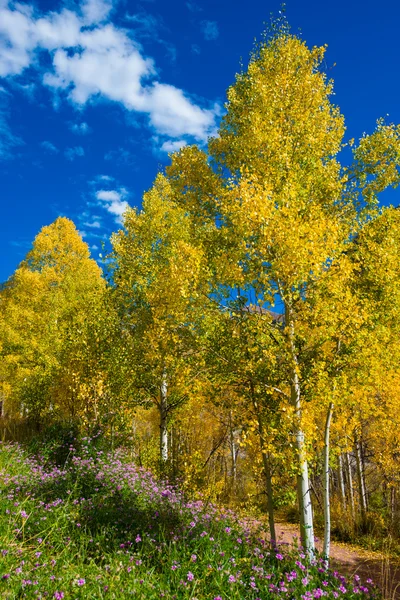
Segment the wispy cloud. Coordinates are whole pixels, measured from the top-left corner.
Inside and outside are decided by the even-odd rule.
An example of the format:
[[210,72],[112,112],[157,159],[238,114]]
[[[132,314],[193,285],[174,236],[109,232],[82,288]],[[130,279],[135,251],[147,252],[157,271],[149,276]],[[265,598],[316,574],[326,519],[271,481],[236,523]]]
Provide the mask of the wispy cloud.
[[[143,55],[141,47],[131,39],[135,34],[135,22],[143,32],[157,26],[149,17],[137,16],[132,22],[132,31],[120,28],[111,22],[112,2],[107,0],[88,0],[73,9],[63,8],[58,11],[39,14],[27,5],[18,4],[12,5],[2,0],[0,11],[0,76],[9,77],[24,74],[29,67],[30,73],[36,73],[36,81],[52,90],[58,103],[65,99],[81,108],[93,101],[103,99],[118,103],[130,111],[146,115],[150,126],[156,133],[179,139],[187,135],[201,143],[214,131],[217,114],[214,106],[202,106],[183,90],[158,80],[156,67],[152,59]],[[205,21],[204,32],[206,39],[214,39],[219,34],[215,22]]]
[[93,217],[93,220],[91,221],[86,221],[82,224],[86,227],[97,229],[99,229],[102,227],[101,220],[99,217]]
[[80,123],[70,123],[69,126],[70,130],[74,133],[78,135],[85,135],[90,134],[91,130],[89,126],[86,122],[82,122]]
[[51,142],[47,140],[44,141],[40,143],[41,147],[49,153],[52,154],[57,154],[59,151],[59,149]]
[[124,17],[134,29],[135,38],[143,40],[150,40],[154,43],[157,43],[164,47],[170,60],[175,63],[177,56],[177,52],[176,47],[165,39],[165,36],[169,31],[165,24],[161,16],[152,14],[143,11],[136,14],[128,14]]
[[198,55],[202,52],[201,51],[200,47],[196,44],[192,44],[191,47],[192,54],[193,53]]
[[195,2],[190,0],[186,2],[186,7],[192,12],[196,13],[197,12],[201,12],[203,9]]
[[8,159],[13,157],[14,150],[19,146],[23,145],[24,141],[18,136],[13,133],[10,128],[8,118],[8,106],[7,102],[9,93],[6,91],[0,93],[0,160]]
[[205,20],[201,22],[201,29],[205,40],[210,41],[217,39],[219,35],[219,31],[217,23],[214,21],[209,21]]
[[108,161],[112,161],[117,164],[124,165],[133,165],[137,160],[135,155],[127,149],[122,147],[117,148],[119,149],[114,149],[107,152],[104,156],[104,160]]
[[83,147],[79,146],[75,146],[77,147],[72,147],[66,148],[64,152],[64,156],[69,160],[72,161],[79,157],[83,157],[85,154]]
[[114,179],[114,177],[107,175],[101,175],[97,176],[98,181],[109,182],[113,181]]

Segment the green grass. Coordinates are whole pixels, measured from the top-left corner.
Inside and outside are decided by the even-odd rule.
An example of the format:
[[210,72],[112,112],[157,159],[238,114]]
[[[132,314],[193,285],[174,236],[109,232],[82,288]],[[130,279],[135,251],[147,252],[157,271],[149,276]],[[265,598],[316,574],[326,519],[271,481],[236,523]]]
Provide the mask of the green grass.
[[65,449],[66,463],[62,468],[30,458],[16,445],[0,445],[0,487],[2,498],[0,513],[0,549],[2,556],[0,571],[0,598],[124,599],[131,597],[136,599],[259,600],[277,598],[310,600],[314,598],[380,598],[379,593],[371,583],[349,582],[338,574],[325,569],[321,558],[309,563],[301,551],[271,548],[258,532],[249,530],[233,512],[199,502],[186,501],[174,488],[155,479],[152,474],[133,465],[122,450],[110,456],[96,451],[89,438],[77,454],[72,446]]

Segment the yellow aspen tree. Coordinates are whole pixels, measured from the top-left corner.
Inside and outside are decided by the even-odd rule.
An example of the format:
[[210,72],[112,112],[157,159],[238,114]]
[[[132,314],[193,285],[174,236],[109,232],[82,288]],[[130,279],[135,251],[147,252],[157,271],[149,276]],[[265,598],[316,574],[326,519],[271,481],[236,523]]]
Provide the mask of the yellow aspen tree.
[[195,147],[185,148],[173,156],[172,165],[167,170],[176,194],[176,202],[190,211],[200,228],[199,243],[214,242],[214,252],[209,251],[216,290],[229,295],[238,286],[248,290],[248,302],[265,306],[276,306],[284,315],[284,325],[275,326],[274,334],[280,336],[285,352],[294,424],[298,466],[298,494],[301,523],[301,539],[311,557],[314,551],[313,523],[303,413],[303,391],[308,365],[302,354],[300,313],[312,290],[329,277],[329,273],[364,223],[370,206],[376,202],[378,194],[389,185],[396,186],[399,181],[399,128],[379,122],[375,134],[363,137],[354,151],[354,162],[350,168],[341,167],[337,155],[343,147],[344,120],[339,110],[331,101],[333,86],[321,69],[326,47],[309,49],[305,43],[284,28],[262,42],[253,53],[247,70],[237,75],[235,84],[228,90],[228,100],[218,136],[209,140],[208,155]]
[[62,367],[62,356],[68,333],[78,320],[84,320],[87,308],[94,296],[101,294],[105,287],[100,267],[90,257],[88,246],[81,238],[72,221],[61,216],[52,224],[43,228],[34,240],[32,248],[13,275],[6,283],[2,293],[1,310],[5,327],[2,331],[2,357],[6,372],[5,376],[11,387],[10,410],[12,404],[14,412],[27,414],[31,417],[39,420],[47,413],[57,414],[58,409],[54,394]]
[[166,464],[169,455],[168,423],[171,413],[187,396],[188,388],[200,367],[193,342],[195,335],[196,308],[202,300],[201,291],[202,271],[202,253],[192,243],[188,217],[184,210],[171,203],[170,183],[160,174],[153,187],[144,195],[142,212],[129,208],[124,217],[124,229],[112,237],[113,247],[115,294],[122,325],[122,338],[131,355],[127,360],[126,367],[131,374],[131,395],[136,402],[146,401],[157,405],[160,419],[160,454],[161,464]]

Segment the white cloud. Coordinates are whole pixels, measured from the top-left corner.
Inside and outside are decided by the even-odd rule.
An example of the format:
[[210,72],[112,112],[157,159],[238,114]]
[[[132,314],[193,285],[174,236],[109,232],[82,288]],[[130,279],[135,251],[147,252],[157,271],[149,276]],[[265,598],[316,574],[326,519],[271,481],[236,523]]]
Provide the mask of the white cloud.
[[75,158],[79,157],[83,157],[85,153],[83,148],[81,146],[77,146],[75,147],[71,147],[67,148],[64,152],[65,157],[72,162]]
[[196,44],[192,44],[191,46],[191,50],[193,54],[195,54],[199,55],[201,52],[201,51],[200,47]]
[[217,39],[219,35],[219,31],[217,23],[213,21],[202,21],[201,26],[201,27],[205,40],[209,41]]
[[190,135],[199,140],[203,140],[212,133],[212,129],[214,125],[215,110],[209,110],[203,109],[195,105],[185,96],[183,91],[173,86],[157,83],[155,83],[149,91],[147,101],[147,105],[150,109],[150,122],[159,133],[173,137],[180,137],[183,135]]
[[101,190],[96,193],[96,196],[99,201],[100,200],[108,202],[115,201],[119,201],[121,197],[120,193],[114,190]]
[[184,140],[168,140],[163,143],[161,147],[161,151],[169,153],[175,152],[179,150],[183,147],[187,145],[186,141]]
[[93,220],[89,222],[84,222],[83,225],[90,228],[98,229],[102,227],[100,220],[97,218],[93,218]]
[[86,122],[83,122],[79,123],[70,123],[70,130],[74,133],[78,135],[84,135],[89,134],[91,130],[89,126]]
[[109,15],[113,7],[112,1],[102,0],[86,0],[83,4],[81,10],[86,23],[89,25],[98,23],[104,21]]
[[53,154],[57,154],[59,151],[59,150],[54,144],[49,141],[45,140],[46,141],[41,142],[40,146],[48,152]]
[[[64,9],[39,15],[29,6],[21,4],[8,4],[3,2],[0,9],[0,77],[21,75],[27,67],[33,68],[39,81],[54,91],[58,102],[67,97],[69,101],[81,107],[96,99],[103,99],[119,103],[128,110],[147,115],[151,126],[159,133],[176,139],[188,134],[198,141],[205,141],[214,130],[217,111],[213,108],[203,108],[196,103],[182,90],[157,80],[157,72],[153,60],[144,56],[139,45],[132,40],[132,32],[117,27],[109,21],[112,3],[106,0],[88,0],[76,11]],[[218,34],[217,24],[211,21],[203,21],[205,39],[214,39]],[[145,22],[143,17],[136,17],[136,23],[147,28],[156,26],[148,16]]]
[[117,223],[122,223],[122,215],[127,209],[129,205],[125,198],[129,197],[126,188],[120,188],[117,190],[105,190],[103,189],[96,192],[96,197],[110,214],[114,216]]

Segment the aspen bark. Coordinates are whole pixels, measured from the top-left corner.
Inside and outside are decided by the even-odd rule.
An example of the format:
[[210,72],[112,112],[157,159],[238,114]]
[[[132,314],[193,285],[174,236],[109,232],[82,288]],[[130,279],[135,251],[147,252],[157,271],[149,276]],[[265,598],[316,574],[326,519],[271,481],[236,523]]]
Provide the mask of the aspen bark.
[[266,483],[267,503],[269,526],[271,542],[272,544],[276,544],[276,534],[274,516],[273,496],[272,479],[272,475],[270,465],[270,461],[269,457],[265,451],[262,453],[262,457]]
[[339,465],[338,469],[339,483],[341,496],[342,504],[344,511],[346,508],[346,498],[345,485],[343,473],[343,458],[342,454],[339,454]]
[[285,319],[292,359],[291,400],[295,409],[296,425],[295,423],[296,430],[295,434],[298,462],[298,467],[299,473],[297,479],[297,486],[300,515],[300,528],[302,544],[311,560],[314,556],[315,548],[312,507],[308,469],[308,465],[305,448],[305,438],[301,423],[302,418],[301,391],[298,370],[298,362],[295,348],[294,337],[294,326],[290,307],[286,305],[285,310]]
[[330,517],[330,502],[329,479],[329,463],[330,441],[330,427],[334,405],[333,405],[332,401],[329,405],[325,426],[324,445],[324,478],[323,482],[324,500],[324,533],[323,556],[327,561],[329,559],[330,551],[331,520]]
[[354,497],[353,484],[352,469],[351,465],[349,452],[346,452],[345,457],[346,455],[346,464],[348,481],[348,485],[350,501],[352,516],[354,522],[355,519],[355,508]]
[[234,490],[236,488],[237,472],[237,463],[238,449],[235,440],[235,432],[233,427],[232,416],[231,411],[229,414],[229,434],[230,432],[229,442],[231,457],[231,472],[232,486]]
[[357,436],[356,438],[355,445],[356,462],[357,468],[357,473],[359,492],[360,504],[361,516],[363,520],[365,519],[367,510],[366,493],[364,477],[363,461],[361,451],[361,444]]
[[160,419],[160,460],[162,464],[166,463],[168,459],[168,435],[167,422],[168,412],[167,393],[168,389],[166,376],[164,373],[163,376],[160,388],[160,401],[159,405]]

